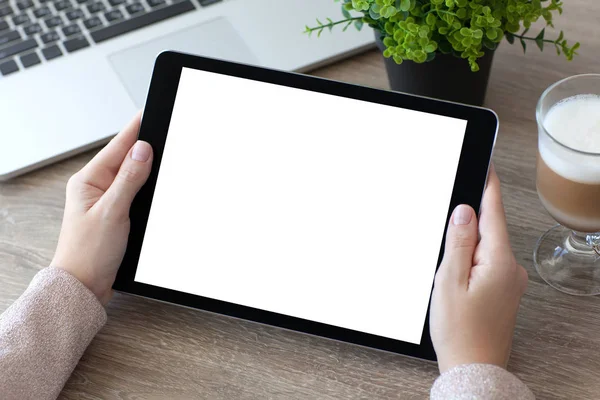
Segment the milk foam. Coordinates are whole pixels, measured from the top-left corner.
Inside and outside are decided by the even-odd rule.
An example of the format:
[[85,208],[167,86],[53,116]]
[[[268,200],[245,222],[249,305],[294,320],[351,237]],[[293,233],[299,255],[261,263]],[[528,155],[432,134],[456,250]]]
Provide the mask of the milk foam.
[[568,179],[578,182],[592,184],[600,184],[600,96],[594,95],[580,95],[565,99],[553,106],[548,112],[543,122],[546,131],[555,139],[564,145],[576,150],[593,153],[599,153],[598,156],[585,155],[571,151],[558,144],[543,133],[539,135],[539,151],[546,164],[558,174]]

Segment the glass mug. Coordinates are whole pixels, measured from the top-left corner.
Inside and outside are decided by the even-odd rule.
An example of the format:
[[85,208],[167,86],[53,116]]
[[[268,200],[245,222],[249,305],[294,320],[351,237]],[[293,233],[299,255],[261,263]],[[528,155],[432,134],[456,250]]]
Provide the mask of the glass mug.
[[536,115],[538,126],[538,145],[536,185],[539,199],[550,215],[559,223],[541,236],[534,251],[534,264],[539,275],[551,286],[561,291],[574,295],[596,295],[600,293],[600,74],[587,74],[570,77],[551,85],[542,95],[537,106]]

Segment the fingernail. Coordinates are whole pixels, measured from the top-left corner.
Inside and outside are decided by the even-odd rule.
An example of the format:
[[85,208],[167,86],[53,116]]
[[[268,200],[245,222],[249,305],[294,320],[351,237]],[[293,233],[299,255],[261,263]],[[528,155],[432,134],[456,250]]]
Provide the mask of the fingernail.
[[137,141],[139,142],[136,142],[133,148],[131,156],[133,160],[142,162],[146,162],[149,158],[151,153],[151,147],[148,143],[141,141]]
[[470,223],[472,216],[472,211],[470,207],[465,205],[460,205],[455,209],[453,217],[453,221],[455,225],[465,225]]

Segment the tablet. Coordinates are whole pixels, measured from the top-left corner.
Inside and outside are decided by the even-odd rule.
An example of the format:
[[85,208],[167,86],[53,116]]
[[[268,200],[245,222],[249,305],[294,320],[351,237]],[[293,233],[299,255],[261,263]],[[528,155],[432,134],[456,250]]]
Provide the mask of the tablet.
[[116,290],[283,328],[426,359],[436,359],[429,333],[429,306],[435,273],[443,252],[445,231],[452,209],[463,202],[479,210],[498,125],[497,116],[489,110],[207,58],[168,52],[157,57],[138,139],[151,143],[155,156],[150,178],[134,200],[131,211],[131,231],[128,246],[114,286]]

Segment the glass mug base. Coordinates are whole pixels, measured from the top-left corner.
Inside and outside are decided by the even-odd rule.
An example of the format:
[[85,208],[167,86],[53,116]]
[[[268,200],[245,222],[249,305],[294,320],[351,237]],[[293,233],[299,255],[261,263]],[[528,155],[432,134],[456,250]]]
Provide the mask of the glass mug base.
[[595,250],[591,241],[596,241],[599,235],[588,235],[575,232],[561,225],[556,225],[541,236],[537,243],[533,255],[535,268],[544,281],[556,289],[567,294],[582,296],[591,296],[600,294],[600,256],[597,249]]

